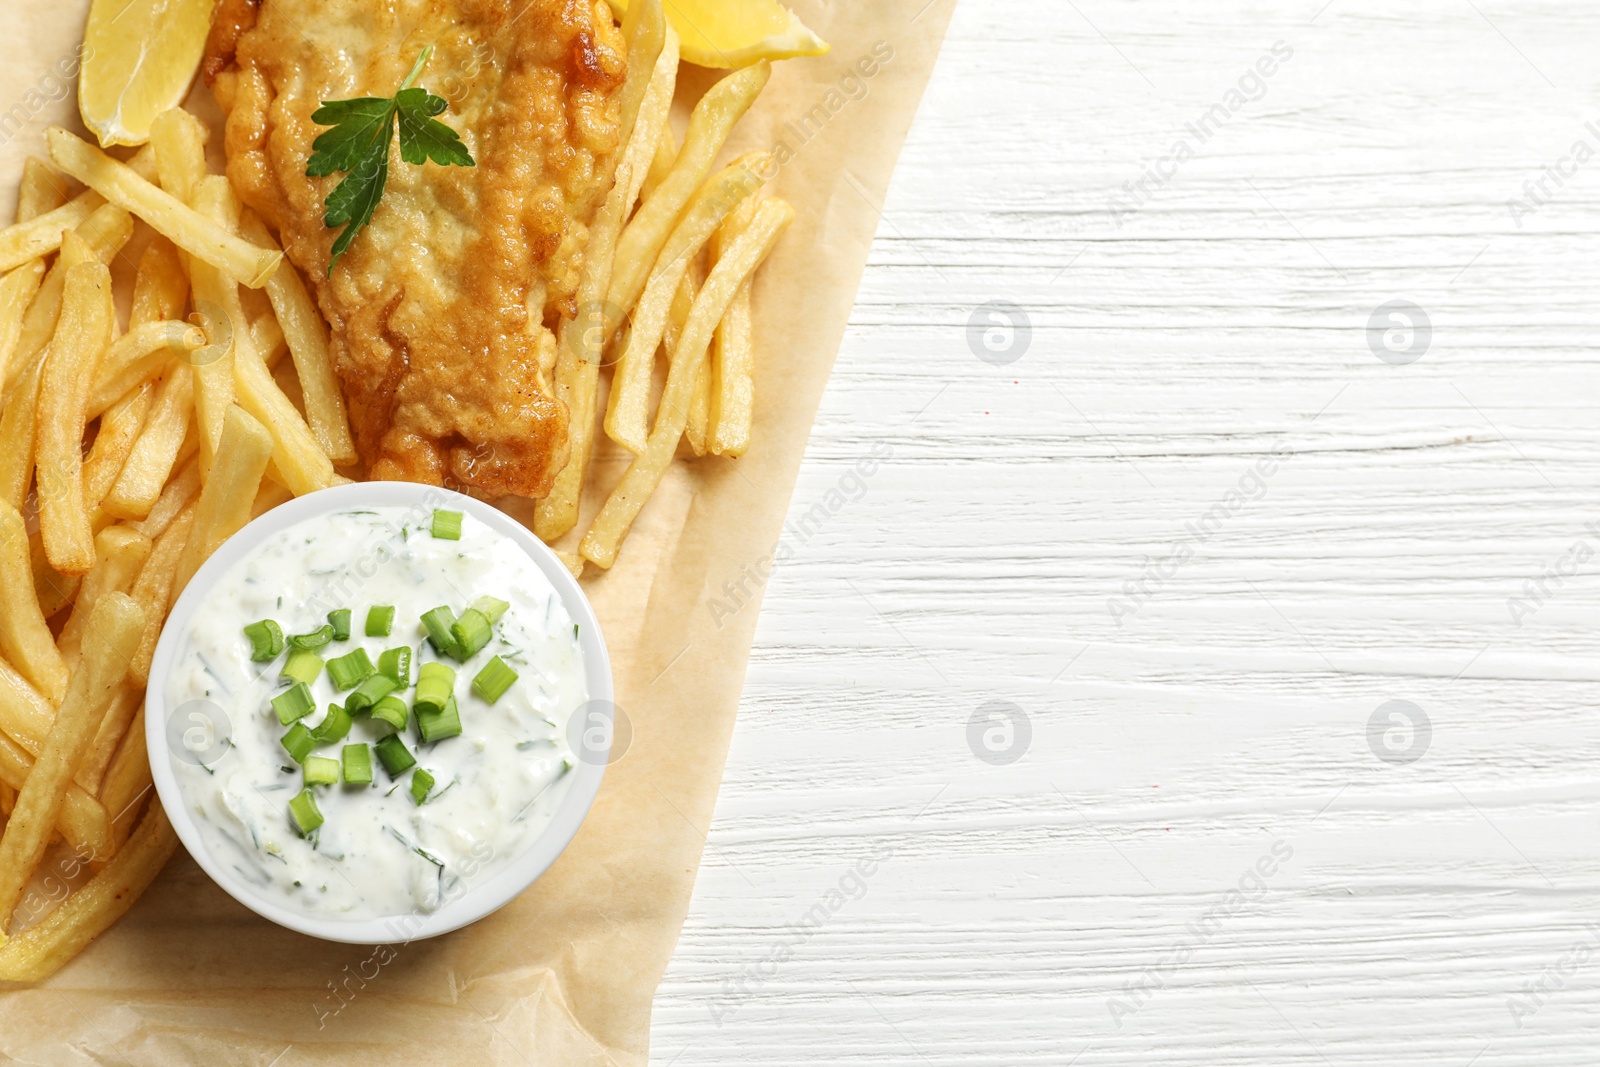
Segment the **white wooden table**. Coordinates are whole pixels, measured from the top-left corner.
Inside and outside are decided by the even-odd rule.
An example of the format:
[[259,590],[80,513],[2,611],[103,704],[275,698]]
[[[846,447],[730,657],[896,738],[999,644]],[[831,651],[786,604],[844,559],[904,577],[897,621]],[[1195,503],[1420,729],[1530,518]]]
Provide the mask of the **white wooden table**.
[[[797,517],[837,486],[854,495],[770,580],[736,738],[688,924],[655,1004],[653,1063],[674,1064],[1594,1065],[1600,1054],[1600,716],[1600,676],[1600,158],[1599,9],[1555,0],[982,3],[961,5],[889,195],[871,261],[792,508]],[[1032,329],[988,333],[991,300],[1020,307]],[[880,442],[894,453],[862,486],[841,479]],[[991,701],[1010,702],[1014,723],[968,724]]]

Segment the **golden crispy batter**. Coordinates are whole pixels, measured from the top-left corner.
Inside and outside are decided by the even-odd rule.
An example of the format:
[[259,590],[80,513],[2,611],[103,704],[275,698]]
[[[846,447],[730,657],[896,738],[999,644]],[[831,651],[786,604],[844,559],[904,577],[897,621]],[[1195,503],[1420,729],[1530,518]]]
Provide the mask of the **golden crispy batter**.
[[[278,231],[291,260],[305,272],[331,325],[335,362],[346,391],[356,438],[371,477],[457,485],[483,497],[544,495],[567,457],[567,415],[547,383],[558,317],[570,315],[589,221],[608,187],[618,141],[615,93],[625,72],[625,44],[603,0],[225,0],[213,31],[206,68],[227,115],[228,173],[243,199]],[[477,163],[475,168],[406,165],[392,149],[387,190],[370,223],[327,278],[328,253],[337,232],[323,227],[323,199],[342,177],[306,178],[305,167],[320,128],[310,118],[322,100],[392,95],[425,45],[435,48],[418,84],[451,101],[443,119],[458,130]]]

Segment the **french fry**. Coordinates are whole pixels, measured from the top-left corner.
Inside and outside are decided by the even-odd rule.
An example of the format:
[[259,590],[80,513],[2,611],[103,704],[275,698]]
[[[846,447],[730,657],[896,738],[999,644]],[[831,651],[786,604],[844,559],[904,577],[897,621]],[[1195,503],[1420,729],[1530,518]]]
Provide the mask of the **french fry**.
[[751,224],[730,246],[727,254],[716,263],[696,298],[673,358],[646,449],[635,458],[579,545],[582,557],[606,569],[615,562],[617,548],[672,460],[688,418],[688,407],[703,351],[739,287],[759,265],[794,215],[793,208],[779,199],[764,200]]
[[283,257],[252,246],[117,161],[59,127],[51,127],[46,134],[50,154],[56,165],[113,203],[134,214],[192,256],[211,265],[239,283],[259,289],[271,275]]
[[[357,456],[343,396],[332,363],[326,326],[297,271],[287,262],[271,278],[265,287],[279,328],[291,354],[305,399],[305,409],[311,432],[324,453],[338,466],[356,462]],[[250,211],[242,216],[241,231],[245,239],[264,248],[276,248],[262,221]],[[268,350],[258,338],[256,348],[266,357]]]
[[104,714],[78,766],[73,778],[74,784],[91,795],[98,794],[104,777],[132,721],[143,706],[145,692],[143,688],[126,681],[118,690]]
[[70,267],[65,279],[61,316],[42,373],[37,416],[37,474],[41,532],[50,564],[63,574],[84,574],[93,564],[93,534],[84,500],[82,440],[86,422],[85,411],[93,368],[110,343],[115,322],[110,273],[103,263],[93,262]]
[[7,504],[0,503],[0,653],[53,704],[58,704],[67,690],[68,671],[42,614],[35,596],[29,557],[27,530],[20,514]]
[[740,287],[716,331],[712,350],[708,449],[712,454],[736,457],[744,455],[750,446],[752,436],[754,391],[754,346],[751,304],[751,284],[747,281]]
[[210,474],[206,477],[196,506],[195,521],[177,570],[175,588],[181,591],[201,565],[220,544],[249,521],[252,506],[268,463],[274,453],[274,441],[267,429],[241,407],[234,405],[226,413],[222,438]]
[[[653,67],[637,117],[615,171],[613,188],[593,221],[577,298],[578,317],[562,321],[553,392],[569,411],[569,457],[548,494],[536,505],[534,527],[541,539],[554,542],[577,524],[580,499],[595,438],[599,366],[607,340],[610,310],[604,301],[611,282],[617,242],[633,206],[654,141],[665,127],[678,65],[677,36],[667,25],[663,45]],[[643,68],[630,60],[630,74]]]
[[11,386],[0,423],[0,499],[20,509],[26,502],[34,471],[38,401],[45,352],[57,327],[66,272],[72,267],[88,262],[109,263],[132,235],[132,219],[121,209],[108,203],[96,211],[76,230],[64,237],[58,262],[47,273],[27,312],[15,355],[8,372],[19,375]]
[[[194,524],[195,508],[190,504],[155,541],[151,552],[140,571],[131,593],[149,618],[164,620],[175,598],[176,575]],[[159,626],[151,626],[146,629],[129,671],[131,680],[140,686],[148,684],[149,673],[159,635]]]
[[135,326],[113,343],[97,368],[87,410],[89,419],[98,417],[132,390],[162,373],[175,360],[188,361],[209,342],[205,331],[195,325],[174,319],[146,322]]
[[697,255],[729,212],[759,188],[772,158],[766,152],[754,152],[741,157],[703,183],[663,246],[657,263],[633,312],[629,341],[614,371],[605,429],[610,437],[637,455],[646,447],[651,378],[656,348],[662,341],[675,292]]
[[252,345],[240,346],[236,345],[235,380],[239,405],[268,428],[276,444],[272,459],[283,483],[297,496],[332,486],[336,477],[331,460],[321,448],[297,410],[273,380],[271,373]]
[[[113,846],[110,829],[110,821],[103,806],[91,793],[77,785],[68,786],[55,828],[74,851],[83,856],[109,856]],[[0,782],[15,790],[21,790],[35,760],[5,735],[0,735]]]
[[[754,389],[754,348],[751,303],[751,282],[748,278],[739,288],[716,330],[711,350],[710,372],[707,376],[709,400],[707,450],[716,455],[741,456],[748,450],[752,434]],[[729,215],[712,240],[712,253],[717,258],[724,256],[735,238],[747,228],[753,217],[757,201],[753,198],[744,202]]]
[[89,627],[92,638],[62,702],[43,748],[25,781],[12,816],[0,838],[0,925],[8,925],[18,902],[48,844],[75,771],[104,714],[125,677],[144,622],[143,614],[133,599],[123,594],[112,594],[100,600]]
[[136,275],[130,317],[130,330],[148,322],[181,319],[189,295],[189,281],[178,249],[166,238],[155,235],[141,256]]
[[119,850],[107,866],[42,920],[0,946],[0,979],[15,981],[40,981],[52,975],[125,914],[153,881],[177,848],[177,837],[159,804],[153,802],[125,847]]
[[668,238],[692,198],[704,187],[706,176],[732,128],[754,102],[770,77],[770,62],[764,60],[720,79],[699,101],[692,112],[683,144],[669,173],[642,204],[618,242],[614,271],[606,300],[608,340],[644,290]]
[[572,575],[576,579],[581,579],[583,574],[586,562],[578,553],[556,550],[557,557]]
[[0,730],[23,749],[31,761],[40,753],[55,717],[55,706],[36,688],[5,660],[0,660]]
[[159,538],[184,509],[198,497],[202,483],[197,457],[197,447],[192,443],[195,435],[192,431],[180,451],[177,474],[166,485],[146,518],[133,524],[138,531],[153,540]]
[[657,141],[655,152],[640,189],[640,195],[648,199],[670,172],[677,155],[677,147],[672,129],[669,124],[663,128]]
[[[207,473],[220,440],[224,415],[235,399],[235,366],[240,350],[251,342],[236,283],[216,267],[202,261],[190,260],[190,271],[197,314],[215,348],[206,350],[214,357],[196,364],[196,419],[201,432],[201,473]],[[192,194],[197,211],[229,233],[238,220],[237,202],[224,177],[214,181],[203,179],[195,184]]]
[[6,390],[12,390],[23,373],[36,365],[53,335],[59,315],[65,273],[72,266],[94,259],[109,265],[133,234],[133,221],[131,215],[114,205],[107,204],[98,209],[72,233],[73,240],[64,237],[60,256],[46,274],[26,313],[16,348],[6,370]]
[[130,724],[103,780],[99,799],[109,821],[113,849],[120,850],[136,823],[142,800],[154,792],[145,739],[144,714],[142,706]]
[[10,395],[0,416],[0,501],[14,508],[26,507],[32,481],[35,454],[38,398],[42,364],[40,360],[23,375]]
[[0,279],[0,383],[7,378],[6,372],[17,349],[27,308],[38,290],[45,271],[42,260],[34,260],[17,267]]
[[16,218],[20,221],[29,221],[64,205],[71,194],[66,179],[55,173],[43,159],[33,156],[25,158],[19,186]]
[[[25,314],[44,277],[45,267],[43,259],[34,259],[10,271],[0,283],[0,384],[9,381],[13,376],[7,372],[20,340]],[[65,181],[53,174],[43,160],[30,156],[25,161],[18,194],[17,216],[18,222],[26,222],[61,207],[66,199]]]
[[[94,567],[85,577],[71,615],[60,633],[57,644],[70,670],[76,667],[89,621],[98,601],[111,593],[128,592],[152,550],[152,540],[129,527],[113,526],[101,531],[95,538],[96,561]],[[157,622],[165,614],[146,611],[146,618]]]
[[269,311],[256,319],[251,325],[251,336],[252,344],[270,370],[275,372],[283,354],[288,351],[285,336],[275,314]]
[[280,483],[269,479],[264,479],[251,508],[251,520],[257,518],[280,505],[293,499],[293,493]]
[[116,481],[141,433],[155,400],[157,385],[156,381],[146,381],[130,391],[103,414],[90,451],[83,468],[84,498],[93,525],[102,518],[102,503]]
[[180,364],[172,367],[159,386],[138,438],[134,443],[109,494],[104,497],[103,506],[107,513],[118,518],[140,520],[148,516],[171,475],[188,432],[194,408],[194,371],[190,366]]
[[35,530],[29,537],[29,555],[35,594],[42,617],[51,619],[75,599],[82,580],[80,576],[62,575],[51,567],[45,553],[42,537]]
[[[627,44],[627,75],[618,95],[619,138],[624,142],[631,140],[642,102],[647,94],[650,80],[660,65],[660,58],[673,32],[666,18],[662,0],[644,0],[631,6],[624,16],[621,29]],[[674,42],[672,62],[674,73],[677,65],[676,46]],[[654,151],[653,140],[645,151]]]
[[[701,357],[701,369],[696,376],[696,383],[690,404],[688,420],[685,429],[685,439],[695,456],[705,455],[710,408],[709,385],[709,348]],[[692,263],[675,293],[669,312],[664,338],[664,345],[669,361],[679,342],[696,294],[702,281],[698,263]],[[746,198],[746,203],[754,198]]]
[[151,125],[150,142],[155,154],[157,175],[162,189],[179,201],[189,203],[194,184],[206,175],[205,147],[208,137],[205,127],[193,114],[181,108],[174,108],[156,116]]
[[625,159],[617,170],[617,183],[590,228],[591,239],[579,290],[580,318],[563,320],[554,383],[554,396],[567,407],[569,418],[569,460],[556,477],[550,493],[539,501],[535,511],[534,532],[548,543],[563,535],[576,526],[581,495],[596,432],[598,377],[602,349],[603,313],[597,313],[598,305],[585,297],[597,298],[603,292],[609,272],[608,240],[616,236],[626,204],[619,188],[629,179],[631,164]]
[[8,270],[55,251],[60,247],[63,233],[74,229],[105,201],[102,197],[92,192],[85,192],[62,206],[27,221],[16,223],[0,231],[0,270]]

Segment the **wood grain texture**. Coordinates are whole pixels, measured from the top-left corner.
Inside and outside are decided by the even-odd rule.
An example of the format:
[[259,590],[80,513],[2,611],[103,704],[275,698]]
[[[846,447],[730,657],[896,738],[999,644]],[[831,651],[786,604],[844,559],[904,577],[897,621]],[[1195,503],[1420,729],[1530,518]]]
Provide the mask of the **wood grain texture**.
[[[1498,0],[1074,3],[960,6],[901,164],[790,516],[813,518],[769,581],[738,730],[687,927],[656,1004],[653,1062],[671,1064],[1589,1065],[1600,1037],[1600,863],[1595,849],[1600,667],[1600,434],[1593,412],[1600,369],[1600,94],[1592,70],[1600,13],[1576,4]],[[968,344],[968,322],[993,300],[1014,302],[1032,323],[1027,352],[1006,367],[980,361]],[[1014,702],[1032,730],[1022,759],[997,766],[974,756],[967,722],[990,700]],[[1390,300],[1413,301],[1432,324],[1421,358],[1395,366],[1368,318]],[[1381,760],[1417,740],[1368,722],[1390,700],[1412,701],[1433,731],[1414,763]],[[1277,41],[1292,51],[1240,106],[1227,96]],[[1128,212],[1125,186],[1155,164],[1174,171]],[[858,484],[851,465],[887,445],[893,455]],[[1202,141],[1186,128],[1219,103],[1227,114]],[[1194,158],[1161,163],[1187,137]]]

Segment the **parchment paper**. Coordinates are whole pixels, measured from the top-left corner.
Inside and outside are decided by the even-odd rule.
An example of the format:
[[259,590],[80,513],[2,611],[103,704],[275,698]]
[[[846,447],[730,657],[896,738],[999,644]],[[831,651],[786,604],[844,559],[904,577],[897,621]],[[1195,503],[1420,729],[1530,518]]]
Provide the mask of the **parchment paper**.
[[[799,215],[758,279],[754,298],[759,364],[754,447],[744,459],[679,463],[650,502],[612,570],[585,581],[613,656],[618,701],[632,727],[617,734],[626,751],[608,770],[603,788],[580,833],[549,873],[505,909],[454,935],[375,948],[332,944],[296,935],[257,917],[217,889],[182,851],[126,918],[47,984],[0,991],[0,1061],[23,1064],[407,1064],[643,1064],[647,1059],[650,1004],[684,920],[729,743],[757,615],[753,600],[730,614],[709,605],[743,569],[770,566],[811,425],[848,318],[894,163],[933,64],[954,0],[800,0],[792,6],[834,46],[827,57],[782,62],[728,151],[777,146],[783,166],[771,189],[795,205]],[[0,79],[0,200],[8,216],[23,156],[42,152],[42,133],[51,122],[77,127],[71,61],[81,39],[87,0],[7,1]],[[680,80],[680,111],[717,76],[686,65]],[[620,457],[601,453],[603,479],[620,476]]]

